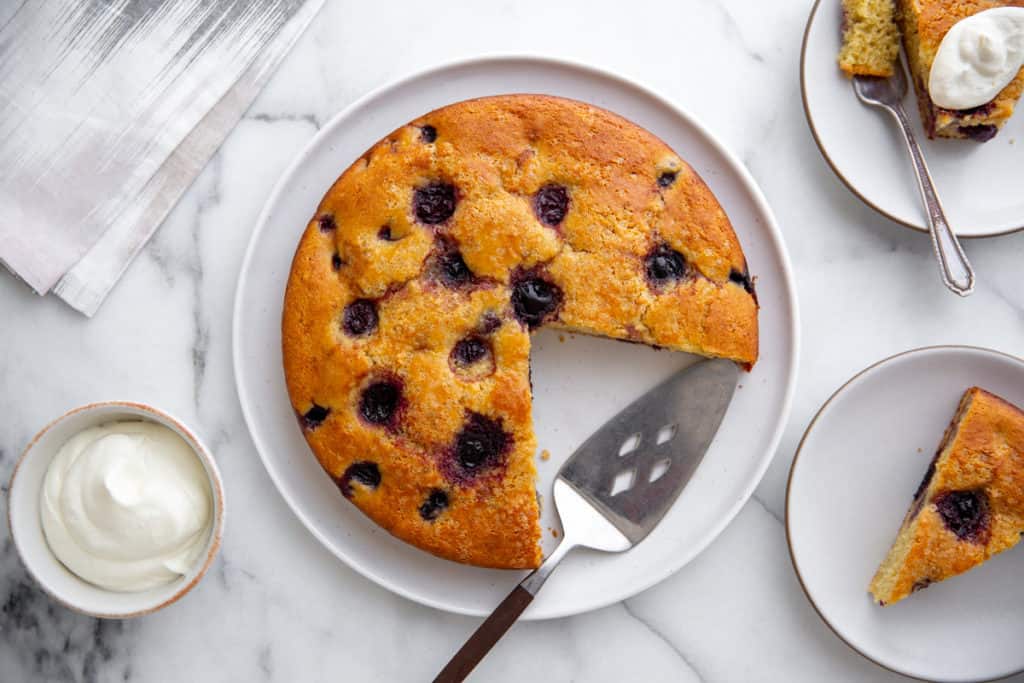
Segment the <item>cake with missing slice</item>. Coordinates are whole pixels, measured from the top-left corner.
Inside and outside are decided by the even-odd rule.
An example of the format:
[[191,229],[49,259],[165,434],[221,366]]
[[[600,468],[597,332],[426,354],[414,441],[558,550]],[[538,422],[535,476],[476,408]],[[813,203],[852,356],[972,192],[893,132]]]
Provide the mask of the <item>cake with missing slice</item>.
[[880,605],[890,605],[931,584],[965,572],[981,564],[994,555],[1016,545],[1024,531],[1024,412],[1002,399],[976,386],[966,391],[905,517],[896,539],[870,584],[869,590]]
[[615,114],[581,102],[541,95],[507,95],[454,103],[399,127],[353,162],[328,191],[303,232],[293,263],[285,296],[282,325],[284,371],[291,402],[311,449],[344,496],[392,535],[442,557],[475,565],[505,568],[536,567],[541,559],[534,462],[536,447],[531,415],[530,332],[547,326],[754,364],[758,354],[758,305],[744,256],[726,213],[695,170],[655,135]]

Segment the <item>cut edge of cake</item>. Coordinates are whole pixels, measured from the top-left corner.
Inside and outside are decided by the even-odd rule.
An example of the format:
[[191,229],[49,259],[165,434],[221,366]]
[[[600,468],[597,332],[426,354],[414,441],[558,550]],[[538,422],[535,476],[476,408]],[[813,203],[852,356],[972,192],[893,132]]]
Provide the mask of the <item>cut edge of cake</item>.
[[918,514],[923,507],[928,490],[935,473],[948,456],[956,433],[974,398],[976,386],[965,392],[951,421],[947,426],[936,452],[914,495],[912,502],[905,515],[893,544],[872,579],[869,590],[881,606],[903,599],[908,593],[895,598],[896,592],[894,584],[899,580],[899,570],[904,564],[914,539],[915,523],[919,518]]

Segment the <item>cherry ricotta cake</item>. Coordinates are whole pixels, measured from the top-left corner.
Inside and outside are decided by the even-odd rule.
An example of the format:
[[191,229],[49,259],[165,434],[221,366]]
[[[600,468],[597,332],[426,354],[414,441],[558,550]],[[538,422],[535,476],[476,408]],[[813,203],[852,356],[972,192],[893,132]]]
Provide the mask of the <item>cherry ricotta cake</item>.
[[970,570],[996,554],[1016,545],[1024,531],[1024,412],[1002,399],[974,386],[965,393],[935,457],[917,491],[891,550],[872,580],[869,590],[881,605],[891,604],[930,584]]
[[727,216],[702,179],[656,136],[613,114],[584,103],[546,96],[508,95],[462,102],[439,109],[394,131],[359,158],[331,187],[305,230],[294,257],[283,310],[283,356],[290,399],[312,451],[343,494],[374,521],[399,538],[447,559],[488,567],[532,568],[541,561],[538,499],[534,488],[536,444],[531,422],[530,331],[547,326],[733,360],[749,368],[758,358],[758,305],[744,256]]

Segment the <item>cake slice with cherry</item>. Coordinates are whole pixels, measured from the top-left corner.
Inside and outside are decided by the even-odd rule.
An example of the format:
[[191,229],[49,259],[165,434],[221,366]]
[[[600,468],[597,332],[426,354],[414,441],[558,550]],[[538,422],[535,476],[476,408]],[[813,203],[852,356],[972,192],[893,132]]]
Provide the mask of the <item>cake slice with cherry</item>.
[[895,541],[871,582],[869,590],[880,605],[890,605],[933,583],[964,573],[1017,544],[1024,530],[1024,411],[977,386],[966,391],[905,517]]

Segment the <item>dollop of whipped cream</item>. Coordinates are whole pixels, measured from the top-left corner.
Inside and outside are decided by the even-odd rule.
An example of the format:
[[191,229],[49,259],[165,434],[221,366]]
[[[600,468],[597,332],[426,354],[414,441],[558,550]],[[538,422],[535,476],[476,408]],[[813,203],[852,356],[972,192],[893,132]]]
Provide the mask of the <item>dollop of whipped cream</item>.
[[153,422],[124,421],[105,424],[78,432],[61,447],[46,472],[41,503],[41,519],[48,544],[59,560],[71,571],[86,581],[107,589],[124,592],[147,590],[168,583],[190,571],[205,548],[212,528],[212,499],[209,481],[201,462],[185,441],[171,429]]
[[1024,7],[1004,7],[990,9],[970,16],[956,23],[943,38],[934,59],[929,76],[929,94],[934,104],[948,109],[959,110],[981,106],[993,100],[1000,91],[1013,80],[1024,64]]

